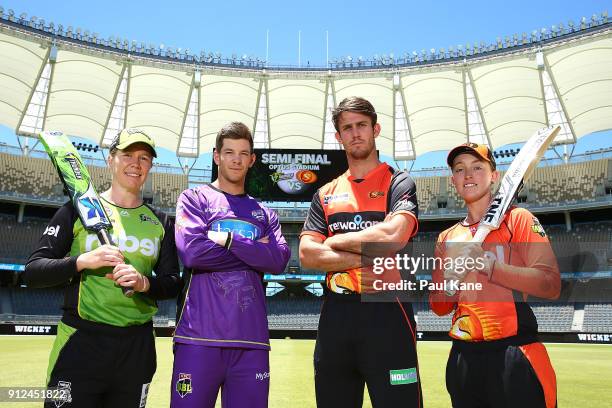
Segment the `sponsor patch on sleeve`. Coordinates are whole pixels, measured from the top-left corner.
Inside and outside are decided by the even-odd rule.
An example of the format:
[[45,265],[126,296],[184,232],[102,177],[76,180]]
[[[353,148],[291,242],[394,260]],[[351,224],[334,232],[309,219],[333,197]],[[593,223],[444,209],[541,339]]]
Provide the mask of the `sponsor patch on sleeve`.
[[543,227],[539,221],[536,217],[533,217],[533,223],[531,227],[531,229],[533,233],[536,233],[542,237],[545,237],[546,235],[545,231]]

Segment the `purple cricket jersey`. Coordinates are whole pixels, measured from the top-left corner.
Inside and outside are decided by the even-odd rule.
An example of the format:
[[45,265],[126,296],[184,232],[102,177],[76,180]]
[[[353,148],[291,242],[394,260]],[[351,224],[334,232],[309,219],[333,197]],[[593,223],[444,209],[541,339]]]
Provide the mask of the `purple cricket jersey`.
[[[191,270],[190,280],[186,281],[187,292],[174,337],[175,342],[198,345],[221,347],[234,347],[269,350],[269,336],[262,273],[277,274],[283,272],[290,256],[290,250],[282,234],[277,214],[246,194],[236,195],[226,193],[208,184],[192,189],[185,190],[178,199],[176,214],[176,244],[178,253],[183,265]],[[228,249],[213,242],[207,235],[209,230],[230,232],[231,240]],[[269,237],[269,243],[256,242],[263,237]]]

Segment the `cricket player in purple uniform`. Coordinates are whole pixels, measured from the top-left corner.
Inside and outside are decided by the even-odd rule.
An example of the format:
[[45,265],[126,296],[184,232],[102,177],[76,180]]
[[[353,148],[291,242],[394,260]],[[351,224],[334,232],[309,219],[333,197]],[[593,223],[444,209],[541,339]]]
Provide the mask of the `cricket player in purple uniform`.
[[218,167],[218,179],[212,183],[184,191],[178,199],[176,215],[176,243],[179,256],[185,267],[186,288],[174,338],[174,364],[171,391],[171,407],[214,407],[220,387],[223,408],[267,407],[269,387],[269,341],[264,288],[262,282],[263,273],[280,274],[285,268],[291,252],[282,234],[277,215],[246,194],[244,187],[246,175],[256,158],[253,152],[253,140],[249,130],[243,123],[233,122],[221,129],[217,135],[214,159]]

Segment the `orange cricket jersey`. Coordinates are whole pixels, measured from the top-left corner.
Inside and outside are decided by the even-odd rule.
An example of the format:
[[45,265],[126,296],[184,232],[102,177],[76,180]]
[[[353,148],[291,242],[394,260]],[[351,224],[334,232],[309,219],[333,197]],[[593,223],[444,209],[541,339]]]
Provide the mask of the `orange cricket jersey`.
[[[313,235],[324,240],[336,234],[359,231],[384,221],[389,214],[406,213],[414,217],[416,222],[418,215],[418,208],[415,183],[407,173],[395,170],[390,166],[383,162],[364,177],[360,179],[355,178],[348,171],[320,188],[315,194],[308,214],[301,235]],[[362,292],[362,267],[345,271],[335,271],[326,273],[326,286],[333,292],[346,294]],[[413,235],[417,233],[415,228]]]
[[[537,322],[532,310],[526,302],[527,294],[493,283],[486,274],[472,272],[467,275],[464,282],[478,282],[482,284],[482,290],[476,291],[459,292],[454,298],[444,297],[441,292],[430,293],[430,303],[433,311],[440,316],[455,310],[449,334],[452,338],[469,342],[492,341],[516,337],[519,342],[521,338],[532,341],[537,336]],[[539,221],[526,209],[514,207],[506,215],[499,229],[489,233],[483,244],[483,249],[494,254],[498,262],[509,265],[534,268],[543,271],[551,281],[561,281],[558,267],[547,237]],[[456,242],[469,242],[478,228],[478,224],[468,225],[459,222],[439,235],[436,247],[436,256],[444,258],[449,248]],[[437,269],[431,274],[434,282],[443,282],[443,270]]]

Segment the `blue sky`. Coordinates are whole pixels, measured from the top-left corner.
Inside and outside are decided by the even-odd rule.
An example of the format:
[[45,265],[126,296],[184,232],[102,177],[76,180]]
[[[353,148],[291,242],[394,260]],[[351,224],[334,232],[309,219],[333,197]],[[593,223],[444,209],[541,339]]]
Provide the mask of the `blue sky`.
[[[497,38],[551,26],[601,13],[606,10],[612,11],[612,1],[584,0],[580,1],[516,0],[510,2],[488,1],[414,0],[398,1],[332,1],[312,0],[307,2],[283,1],[227,1],[223,2],[187,1],[82,1],[0,0],[0,4],[6,10],[12,8],[18,16],[21,12],[66,26],[81,27],[106,37],[113,36],[160,45],[188,48],[193,52],[205,51],[220,52],[225,56],[246,54],[266,58],[266,32],[269,31],[269,63],[273,65],[298,65],[298,31],[301,31],[301,65],[325,66],[326,60],[326,32],[329,33],[329,58],[348,56],[370,58],[376,54],[380,55],[393,53],[397,56],[403,53],[477,42],[494,42]],[[612,132],[581,138],[577,152],[612,145]],[[0,139],[16,143],[12,132],[0,126]],[[417,167],[426,167],[437,159],[435,154],[430,158],[425,157],[417,161]]]

